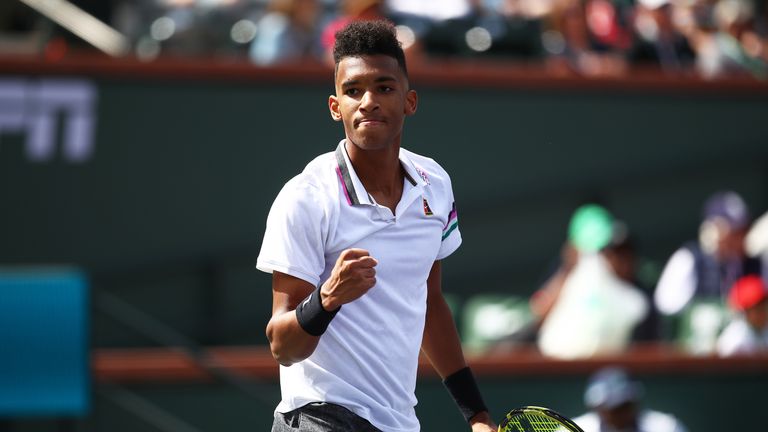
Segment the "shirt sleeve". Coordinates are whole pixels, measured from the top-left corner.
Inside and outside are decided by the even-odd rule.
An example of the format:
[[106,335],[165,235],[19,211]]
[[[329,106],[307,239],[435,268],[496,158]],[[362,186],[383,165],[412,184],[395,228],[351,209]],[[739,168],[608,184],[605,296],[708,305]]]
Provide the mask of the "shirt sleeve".
[[654,293],[654,301],[659,311],[666,315],[672,315],[681,311],[690,301],[694,294],[697,281],[696,280],[694,257],[692,253],[687,249],[681,248],[674,253],[666,265],[662,273]]
[[452,254],[462,244],[462,239],[459,227],[458,215],[454,195],[449,178],[447,186],[447,193],[448,197],[447,202],[449,202],[451,207],[450,208],[446,223],[443,228],[441,245],[436,259],[440,260]]
[[256,266],[259,270],[269,273],[276,271],[302,279],[316,286],[325,267],[324,248],[324,235],[327,219],[324,208],[319,202],[317,188],[294,179],[288,183],[278,195],[271,208],[267,221],[265,233]]

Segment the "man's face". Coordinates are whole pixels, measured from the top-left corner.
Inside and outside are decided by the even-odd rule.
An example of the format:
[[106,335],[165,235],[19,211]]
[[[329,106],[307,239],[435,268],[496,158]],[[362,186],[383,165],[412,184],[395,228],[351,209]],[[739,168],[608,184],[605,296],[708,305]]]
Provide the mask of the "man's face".
[[713,217],[702,222],[700,229],[699,241],[705,253],[712,254],[721,262],[737,259],[741,259],[745,256],[744,241],[749,227],[735,228],[722,218],[718,217]]
[[729,228],[725,229],[721,237],[718,247],[718,254],[724,258],[740,259],[745,256],[744,242],[748,231],[746,228]]
[[756,330],[761,331],[768,326],[768,299],[764,299],[754,306],[749,308],[745,311],[745,316],[750,325]]
[[601,419],[608,430],[617,432],[632,431],[636,431],[636,423],[637,407],[635,403],[630,401],[610,409],[598,409],[598,413]]
[[345,57],[338,64],[335,81],[336,95],[329,96],[329,109],[334,120],[343,122],[347,139],[362,150],[379,150],[388,148],[396,144],[399,146],[405,116],[413,114],[416,110],[417,98],[415,91],[409,90],[407,78],[394,58],[383,55],[373,55],[357,57]]
[[606,249],[603,253],[604,256],[613,270],[614,274],[621,279],[625,281],[631,282],[634,280],[635,272],[635,257],[631,250],[623,248],[616,248],[612,249]]

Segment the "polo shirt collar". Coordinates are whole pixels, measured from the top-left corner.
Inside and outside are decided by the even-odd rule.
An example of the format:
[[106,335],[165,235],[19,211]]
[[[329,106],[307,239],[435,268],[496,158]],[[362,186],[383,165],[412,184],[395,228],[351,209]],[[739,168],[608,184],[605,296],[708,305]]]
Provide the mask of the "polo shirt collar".
[[[354,170],[345,146],[346,140],[342,140],[335,151],[335,155],[337,164],[336,171],[343,190],[346,201],[350,205],[357,205],[361,204],[374,205],[370,197],[359,178]],[[404,169],[406,179],[415,187],[422,188],[428,184],[428,179],[425,173],[417,168],[415,166],[402,149],[400,149],[399,154],[401,165]]]

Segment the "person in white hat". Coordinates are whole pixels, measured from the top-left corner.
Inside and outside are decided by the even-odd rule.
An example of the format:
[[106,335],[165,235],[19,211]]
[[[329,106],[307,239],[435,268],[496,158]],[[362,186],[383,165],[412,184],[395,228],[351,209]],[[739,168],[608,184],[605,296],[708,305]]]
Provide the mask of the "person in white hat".
[[630,380],[626,372],[622,369],[614,367],[609,367],[600,370],[590,377],[584,395],[584,403],[590,411],[572,420],[586,432],[687,432],[686,427],[673,415],[653,410],[640,408],[643,391],[641,383]]
[[748,274],[761,274],[766,273],[759,259],[747,256],[744,245],[745,237],[750,228],[751,218],[747,205],[741,196],[732,191],[721,191],[710,196],[705,203],[698,241],[687,242],[672,255],[665,266],[654,293],[654,301],[659,311],[665,315],[677,315],[694,299],[725,299],[730,288],[737,279]]

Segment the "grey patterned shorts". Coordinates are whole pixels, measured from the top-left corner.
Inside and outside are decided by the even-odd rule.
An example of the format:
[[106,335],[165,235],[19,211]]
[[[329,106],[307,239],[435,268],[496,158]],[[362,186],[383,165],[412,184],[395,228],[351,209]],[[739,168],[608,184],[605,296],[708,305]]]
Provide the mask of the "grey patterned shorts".
[[285,413],[275,413],[275,417],[271,432],[278,432],[382,432],[366,420],[340,405],[322,402],[308,404],[295,410]]

